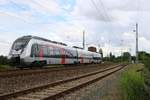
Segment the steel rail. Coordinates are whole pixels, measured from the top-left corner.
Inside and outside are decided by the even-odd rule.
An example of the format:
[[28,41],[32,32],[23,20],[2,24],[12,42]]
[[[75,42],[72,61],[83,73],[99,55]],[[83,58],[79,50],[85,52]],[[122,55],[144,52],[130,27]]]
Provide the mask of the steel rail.
[[69,66],[57,67],[46,68],[40,69],[29,69],[21,70],[17,70],[3,71],[5,72],[1,71],[0,74],[0,78],[8,78],[15,77],[18,76],[16,77],[20,76],[29,75],[43,73],[55,72],[56,71],[68,70],[83,69],[87,67],[94,66],[96,65],[84,65],[86,67],[82,67],[84,66],[82,65],[78,66],[80,65],[76,66],[72,65],[72,66],[67,67]]
[[16,92],[14,93],[12,93],[0,96],[0,99],[3,100],[7,100],[11,98],[18,97],[30,94],[31,92],[31,94],[35,92],[44,90],[50,87],[53,87],[58,86],[62,84],[64,84],[68,82],[70,82],[81,79],[94,75],[101,73],[106,72],[110,70],[112,70],[116,68],[118,68],[118,69],[112,72],[108,73],[105,75],[99,77],[83,84],[81,84],[75,87],[71,87],[70,89],[63,91],[59,93],[57,93],[51,96],[49,96],[43,99],[45,100],[52,99],[52,100],[57,98],[60,97],[61,97],[65,94],[67,94],[71,92],[72,91],[74,91],[85,86],[87,86],[87,85],[97,81],[116,72],[117,71],[118,71],[123,68],[124,68],[125,65],[118,65],[110,68],[107,68],[102,70],[90,73],[83,75],[82,75],[68,79],[64,80],[61,80],[56,82],[41,86],[25,90]]

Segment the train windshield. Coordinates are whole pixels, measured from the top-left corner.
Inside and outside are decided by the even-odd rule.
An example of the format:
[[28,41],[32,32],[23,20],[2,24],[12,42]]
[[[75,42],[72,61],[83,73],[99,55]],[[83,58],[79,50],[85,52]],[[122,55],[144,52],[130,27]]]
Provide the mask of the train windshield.
[[17,50],[19,50],[25,48],[29,41],[29,39],[19,39],[15,41],[12,47],[12,49]]

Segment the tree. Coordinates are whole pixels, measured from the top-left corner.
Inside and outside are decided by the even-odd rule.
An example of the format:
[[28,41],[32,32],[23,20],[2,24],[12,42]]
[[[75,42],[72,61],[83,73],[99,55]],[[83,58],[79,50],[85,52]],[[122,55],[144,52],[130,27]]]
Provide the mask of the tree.
[[140,62],[144,63],[144,62],[149,60],[150,56],[150,54],[145,52],[146,51],[142,51],[138,53],[139,59]]
[[109,56],[110,60],[110,61],[114,61],[115,57],[112,53],[111,51]]
[[103,58],[103,51],[100,47],[99,52],[101,55],[102,60]]
[[124,52],[123,54],[123,58],[122,56],[123,61],[130,61],[131,54],[128,52]]
[[8,60],[6,56],[0,56],[0,65],[3,65],[8,64]]

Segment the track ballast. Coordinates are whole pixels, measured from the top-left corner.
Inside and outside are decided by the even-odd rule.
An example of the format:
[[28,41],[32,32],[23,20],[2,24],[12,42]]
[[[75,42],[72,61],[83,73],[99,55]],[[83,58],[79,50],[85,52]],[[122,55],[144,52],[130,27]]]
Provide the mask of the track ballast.
[[6,99],[23,100],[54,100],[58,98],[60,98],[67,94],[77,90],[81,88],[91,84],[104,78],[120,70],[126,66],[124,65],[118,65],[110,68],[108,68],[94,72],[83,75],[68,79],[59,81],[45,85],[30,89],[9,94],[1,96],[0,97],[2,99],[6,100]]

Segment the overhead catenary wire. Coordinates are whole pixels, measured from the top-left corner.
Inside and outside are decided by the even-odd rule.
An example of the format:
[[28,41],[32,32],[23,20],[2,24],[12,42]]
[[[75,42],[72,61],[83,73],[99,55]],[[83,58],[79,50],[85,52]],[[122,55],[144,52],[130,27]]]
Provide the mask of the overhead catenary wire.
[[98,0],[98,1],[103,9],[104,13],[108,20],[109,21],[111,21],[111,17],[107,12],[106,8],[101,0]]
[[[112,17],[108,17],[111,15],[108,14],[106,9],[102,1],[98,0],[97,4],[94,0],[91,0],[92,5],[93,4],[97,11],[99,16],[103,18],[103,22],[104,21],[106,25],[113,27],[111,21],[112,23]],[[109,41],[111,40],[109,38],[108,45],[110,45]],[[110,28],[110,32],[112,32],[112,28]],[[100,6],[97,5],[100,4]],[[102,7],[102,9],[99,8]],[[108,52],[109,54],[109,51]]]
[[[105,5],[104,7],[104,4],[102,0],[98,0],[98,2],[102,8],[103,9],[103,13],[107,19],[107,21],[108,21],[110,22],[106,24],[109,24],[111,32],[113,32],[113,28],[112,30],[113,26],[111,22],[112,22],[112,16],[106,12],[108,12],[108,11],[106,7]],[[111,40],[110,38],[108,41],[108,53],[111,53],[109,52],[114,53],[110,50],[112,49],[111,43],[112,45]],[[116,35],[117,34],[113,35],[116,36]]]
[[94,0],[91,0],[91,2],[97,11],[100,18],[101,16],[103,20],[106,21],[108,20],[102,13],[98,6],[97,5]]

